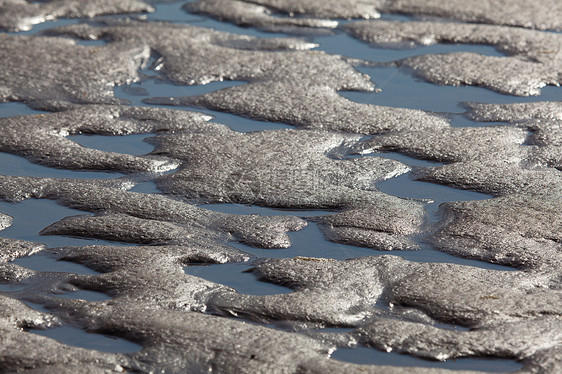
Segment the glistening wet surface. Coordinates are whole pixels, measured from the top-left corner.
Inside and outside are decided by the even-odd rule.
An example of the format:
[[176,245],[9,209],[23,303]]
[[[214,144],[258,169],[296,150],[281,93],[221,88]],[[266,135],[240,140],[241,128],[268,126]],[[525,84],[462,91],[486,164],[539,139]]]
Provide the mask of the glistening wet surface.
[[228,81],[214,82],[203,85],[194,85],[188,86],[176,85],[162,79],[154,79],[148,78],[139,83],[123,86],[119,86],[115,87],[115,97],[124,98],[130,101],[134,105],[143,105],[140,97],[144,96],[157,97],[176,97],[202,95],[206,93],[229,87],[233,87],[245,83],[238,81]]
[[[356,102],[394,107],[402,107],[442,113],[451,118],[453,126],[485,126],[490,124],[474,122],[463,116],[462,102],[508,103],[561,100],[561,88],[545,87],[541,96],[524,98],[502,95],[480,87],[459,87],[437,86],[415,78],[406,70],[392,66],[358,67],[361,72],[371,76],[380,92],[373,93],[342,91],[341,95]],[[328,210],[285,210],[235,204],[208,204],[201,208],[234,214],[291,215],[304,218],[309,225],[300,231],[289,233],[293,245],[287,249],[260,249],[236,242],[230,244],[258,258],[320,257],[341,260],[352,258],[390,254],[417,262],[452,263],[492,270],[515,270],[507,267],[456,257],[436,250],[419,240],[420,250],[385,252],[327,241],[318,225],[311,217],[336,213]],[[0,201],[0,212],[15,217],[12,226],[2,231],[2,237],[29,240],[44,243],[51,247],[98,244],[117,244],[107,241],[82,239],[59,236],[40,236],[39,232],[47,226],[65,217],[86,213],[61,206],[52,201],[31,199],[15,204]],[[503,56],[494,47],[488,46],[459,44],[437,45],[407,49],[387,49],[371,47],[336,29],[333,34],[306,37],[319,45],[318,50],[373,62],[385,63],[412,56],[431,53],[474,52],[489,56]],[[364,364],[406,366],[439,368],[496,372],[509,372],[519,370],[522,365],[513,360],[471,358],[436,362],[395,353],[387,353],[364,347],[337,349],[331,359]],[[390,195],[411,199],[422,199],[428,201],[426,207],[432,224],[441,221],[437,209],[441,202],[479,200],[492,198],[487,195],[414,180],[409,173],[377,184],[378,189]],[[157,107],[143,102],[144,98],[190,96],[202,94],[246,83],[237,81],[217,82],[199,86],[181,86],[153,77],[159,73],[142,68],[141,74],[151,73],[136,84],[114,87],[115,96],[129,101],[131,105]],[[242,294],[269,295],[288,293],[290,289],[258,280],[254,274],[246,272],[253,265],[248,262],[205,266],[196,265],[185,267],[185,273],[232,287]],[[31,332],[52,338],[69,345],[109,352],[138,352],[143,347],[123,339],[92,333],[69,325],[45,330],[32,330]],[[157,12],[146,17],[150,21],[164,21],[197,25],[240,34],[264,37],[286,37],[287,34],[267,33],[251,28],[244,28],[185,12],[180,7],[186,2],[173,2],[168,4],[156,4]],[[119,178],[122,174],[84,171],[71,171],[45,167],[30,162],[22,157],[0,152],[0,174],[23,176],[67,178]],[[132,135],[116,137],[93,135],[74,135],[69,138],[88,148],[135,155],[148,154],[154,148],[143,140],[150,135]],[[98,273],[84,266],[65,261],[57,261],[53,255],[40,254],[16,260],[15,264],[37,271],[94,275]],[[213,122],[222,123],[239,132],[257,131],[293,127],[282,123],[259,121],[202,108],[177,107],[174,109],[199,111],[215,116]],[[19,103],[0,104],[0,117],[42,113]],[[380,153],[361,157],[377,156],[397,160],[413,167],[437,166],[438,164],[412,158],[396,153]],[[106,300],[109,296],[93,291],[80,290],[54,296],[65,298],[98,301]],[[53,27],[78,23],[83,20],[75,19],[49,22],[34,26],[32,30],[21,34],[33,34]],[[146,193],[159,193],[150,177],[145,177],[132,191]],[[0,292],[18,293],[24,290],[19,286],[0,284]],[[383,19],[406,20],[410,17],[383,15]],[[79,44],[93,44],[81,40]]]

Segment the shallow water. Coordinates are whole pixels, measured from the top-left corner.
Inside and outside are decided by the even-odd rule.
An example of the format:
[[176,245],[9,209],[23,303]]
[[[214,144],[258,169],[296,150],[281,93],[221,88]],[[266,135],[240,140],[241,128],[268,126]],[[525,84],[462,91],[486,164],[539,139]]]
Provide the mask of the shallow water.
[[85,147],[95,149],[112,152],[115,152],[134,155],[142,155],[150,153],[154,147],[143,140],[151,136],[152,135],[140,134],[135,135],[115,136],[91,135],[77,135],[66,137]]
[[233,263],[231,264],[203,265],[196,265],[185,267],[184,270],[187,274],[206,279],[213,282],[223,284],[233,288],[241,294],[258,295],[269,295],[291,293],[291,289],[266,282],[260,282],[255,275],[248,271],[252,267],[245,263]]
[[142,346],[124,339],[113,336],[96,333],[91,333],[79,328],[68,326],[62,326],[44,330],[33,329],[29,332],[54,339],[64,344],[84,348],[93,349],[104,352],[119,353],[129,353],[141,351]]
[[155,183],[152,181],[143,181],[138,183],[134,186],[134,187],[130,189],[130,191],[135,192],[152,194],[153,193],[160,193],[160,191],[157,187]]
[[334,36],[318,36],[313,38],[313,41],[321,45],[316,49],[332,54],[338,54],[347,57],[369,61],[383,63],[395,61],[414,56],[429,54],[436,54],[462,52],[470,52],[477,53],[488,56],[505,56],[492,46],[482,45],[452,44],[435,44],[428,46],[413,46],[409,48],[400,49],[396,48],[382,48],[375,46],[371,46],[359,40],[354,38],[343,32],[338,30]]
[[[20,202],[12,203],[0,201],[0,212],[12,216],[14,219],[11,226],[0,232],[1,237],[31,241],[45,244],[50,248],[66,246],[78,246],[102,244],[124,245],[126,244],[103,240],[76,238],[63,236],[51,235],[43,236],[39,234],[41,230],[54,223],[68,216],[85,215],[91,215],[90,213],[62,206],[51,200],[31,199]],[[16,261],[33,261],[38,255],[17,259]],[[44,265],[47,269],[52,265]]]
[[43,31],[56,27],[70,25],[80,23],[82,19],[76,18],[72,19],[60,19],[48,21],[33,25],[30,30],[15,32],[9,32],[9,34],[26,35],[31,35],[40,33]]
[[11,102],[7,103],[0,103],[0,118],[15,116],[33,114],[40,114],[45,112],[32,109],[23,103],[15,102]]
[[476,102],[500,104],[509,103],[519,103],[556,100],[562,99],[562,88],[551,86],[543,87],[541,96],[520,97],[504,95],[485,88],[473,86],[442,86],[433,84],[411,75],[408,70],[390,66],[392,67],[358,67],[358,70],[370,76],[376,87],[383,91],[375,93],[340,91],[341,95],[353,101],[369,104],[396,107],[404,107],[433,112],[437,112],[456,115],[452,117],[452,126],[485,126],[490,124],[485,122],[476,122],[459,115],[466,111],[461,104],[467,102]]
[[404,198],[419,199],[429,199],[426,209],[430,214],[430,219],[435,222],[441,220],[437,215],[440,204],[446,202],[457,201],[480,200],[489,199],[493,197],[479,192],[457,189],[447,186],[417,180],[413,179],[410,173],[394,178],[386,180],[377,184],[379,190],[388,194]]
[[298,256],[322,258],[329,258],[339,260],[344,260],[350,258],[362,257],[380,254],[388,254],[391,252],[382,252],[367,248],[353,246],[326,241],[321,230],[315,222],[309,222],[308,226],[299,231],[289,233],[292,243],[291,247],[284,249],[263,249],[251,247],[240,243],[233,244],[239,249],[252,254],[259,258],[263,258],[267,257],[274,258],[293,258]]
[[[398,256],[410,261],[419,262],[451,263],[482,268],[491,270],[508,271],[516,271],[510,267],[474,260],[457,257],[436,250],[421,241],[418,243],[421,249],[413,251],[381,251],[370,248],[360,247],[327,241],[317,223],[309,219],[312,217],[335,213],[326,211],[284,210],[236,204],[209,204],[200,206],[210,210],[236,214],[258,214],[266,216],[277,215],[291,215],[300,217],[308,221],[308,225],[299,231],[289,233],[292,243],[291,247],[286,249],[263,249],[248,246],[242,243],[230,243],[234,246],[259,258],[293,258],[298,256],[335,259],[340,260],[370,256],[391,255]],[[469,197],[471,193],[484,196],[485,199],[489,196],[468,191],[456,190],[458,194],[467,193]],[[213,276],[208,273],[201,273],[200,277],[211,280]],[[437,201],[449,201],[446,193]],[[221,267],[226,265],[212,265]],[[452,196],[457,196],[453,191]],[[405,191],[409,191],[405,186]]]
[[[110,296],[99,292],[87,290],[81,290],[79,289],[75,291],[69,291],[66,293],[59,293],[50,295],[58,298],[77,299],[89,301],[93,302],[98,301],[102,301],[110,299]],[[25,298],[27,289],[28,287],[24,284],[0,284],[0,293],[11,294],[15,297],[20,297]],[[69,268],[62,266],[61,272],[65,273],[71,270]],[[38,309],[35,306],[39,304],[33,304],[34,309]],[[27,266],[27,264],[19,264],[22,266]],[[46,310],[40,310],[44,312]]]
[[[474,122],[464,117],[463,102],[511,103],[562,99],[562,88],[545,87],[541,96],[525,98],[502,95],[480,87],[449,87],[433,85],[414,77],[406,70],[391,66],[382,67],[361,67],[357,69],[371,76],[381,93],[339,92],[342,96],[357,102],[446,113],[452,120],[452,126],[485,126],[490,124]],[[302,256],[331,258],[339,260],[358,257],[390,254],[421,262],[448,262],[497,270],[515,270],[506,267],[455,257],[435,250],[420,242],[421,250],[384,252],[326,241],[317,223],[309,220],[309,225],[301,231],[289,233],[294,246],[288,249],[269,250],[250,247],[241,243],[232,243],[238,248],[259,257],[290,257]],[[11,215],[15,218],[13,225],[0,233],[4,237],[22,239],[45,243],[50,247],[112,243],[107,241],[53,236],[42,236],[38,234],[43,228],[67,216],[86,213],[64,207],[47,200],[28,200],[17,204],[0,202],[0,212]],[[500,52],[490,46],[455,44],[436,45],[398,50],[371,47],[336,29],[332,35],[314,35],[306,38],[319,44],[316,49],[349,57],[383,63],[421,54],[468,51],[493,56],[502,56]],[[423,360],[406,355],[380,352],[366,347],[338,349],[331,358],[355,363],[416,366],[493,371],[512,371],[520,369],[520,364],[510,360],[466,359],[448,361],[444,363]],[[441,202],[486,199],[491,196],[414,180],[408,174],[376,184],[381,191],[400,197],[431,200],[427,207],[432,223],[440,220],[436,210]],[[255,275],[245,271],[252,267],[250,263],[185,267],[185,273],[230,286],[242,293],[255,295],[276,294],[291,292],[288,288],[258,281]],[[219,82],[198,86],[179,86],[150,76],[156,72],[144,68],[142,73],[147,75],[142,82],[115,88],[115,96],[127,100],[133,105],[147,106],[141,100],[150,97],[164,97],[197,95],[237,85],[244,82]],[[142,348],[138,345],[125,340],[98,334],[91,334],[70,325],[46,330],[32,330],[33,333],[51,337],[66,344],[110,352],[136,352]],[[214,28],[218,30],[262,37],[286,37],[286,34],[267,33],[251,28],[244,28],[181,11],[182,1],[168,4],[156,4],[157,12],[147,16],[138,16],[152,21],[160,20]],[[61,170],[34,164],[21,157],[0,152],[0,174],[68,178],[119,178],[121,174],[113,173]],[[154,148],[143,140],[151,135],[133,135],[117,137],[90,135],[76,135],[69,138],[87,147],[109,151],[139,155],[148,153]],[[51,255],[42,254],[16,260],[16,264],[40,271],[72,273],[89,275],[98,273],[79,264],[57,260]],[[226,124],[234,130],[243,132],[293,127],[284,124],[254,120],[203,108],[176,108],[200,111],[215,116],[214,122]],[[206,209],[238,214],[293,215],[304,218],[333,213],[329,211],[291,211],[233,204],[202,205]],[[0,103],[0,117],[42,113],[19,103]],[[433,166],[437,164],[394,153],[382,153],[373,155],[394,159],[415,167]],[[93,301],[105,300],[109,296],[97,292],[81,290],[55,296]],[[34,26],[32,30],[20,34],[32,34],[57,26],[78,23],[81,19],[48,22]],[[152,180],[142,180],[132,191],[151,193],[159,193]],[[0,285],[0,292],[15,293],[22,291],[26,286]],[[407,20],[412,17],[383,15],[383,19]],[[79,44],[101,44],[105,41],[80,41]],[[28,303],[35,308],[42,311],[41,305]]]
[[371,364],[384,365],[405,366],[412,367],[412,371],[416,367],[432,367],[451,370],[465,370],[489,372],[513,372],[522,368],[522,364],[511,360],[476,358],[460,359],[448,360],[443,362],[426,360],[408,355],[390,352],[390,353],[379,351],[366,347],[357,347],[355,348],[338,348],[331,356],[332,359],[360,364]]
[[114,172],[82,171],[78,171],[53,168],[34,163],[22,157],[8,153],[0,152],[0,175],[39,177],[62,178],[91,179],[104,179],[119,178],[123,176],[123,174]]
[[48,253],[42,253],[33,256],[18,258],[13,263],[32,270],[43,272],[49,272],[72,273],[80,275],[96,275],[100,273],[85,266],[73,262],[57,260],[56,257]]
[[155,21],[162,21],[181,24],[190,24],[197,26],[212,28],[219,31],[225,31],[237,34],[271,38],[274,37],[286,37],[286,34],[278,33],[265,33],[249,27],[240,27],[229,23],[221,22],[205,16],[204,15],[192,14],[182,9],[183,5],[190,2],[194,2],[196,0],[189,0],[185,1],[178,1],[165,4],[156,4],[155,6],[157,10],[155,13],[148,15],[148,20]]

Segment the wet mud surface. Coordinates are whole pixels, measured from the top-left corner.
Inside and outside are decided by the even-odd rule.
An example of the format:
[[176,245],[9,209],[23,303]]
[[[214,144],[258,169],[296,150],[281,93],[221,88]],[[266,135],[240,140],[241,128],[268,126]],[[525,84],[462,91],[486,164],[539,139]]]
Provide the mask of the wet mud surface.
[[0,3],[0,251],[0,372],[329,373],[448,373],[493,372],[554,373],[562,371],[562,174],[561,8],[558,2],[393,0],[329,1],[262,0],[134,1],[9,1]]

